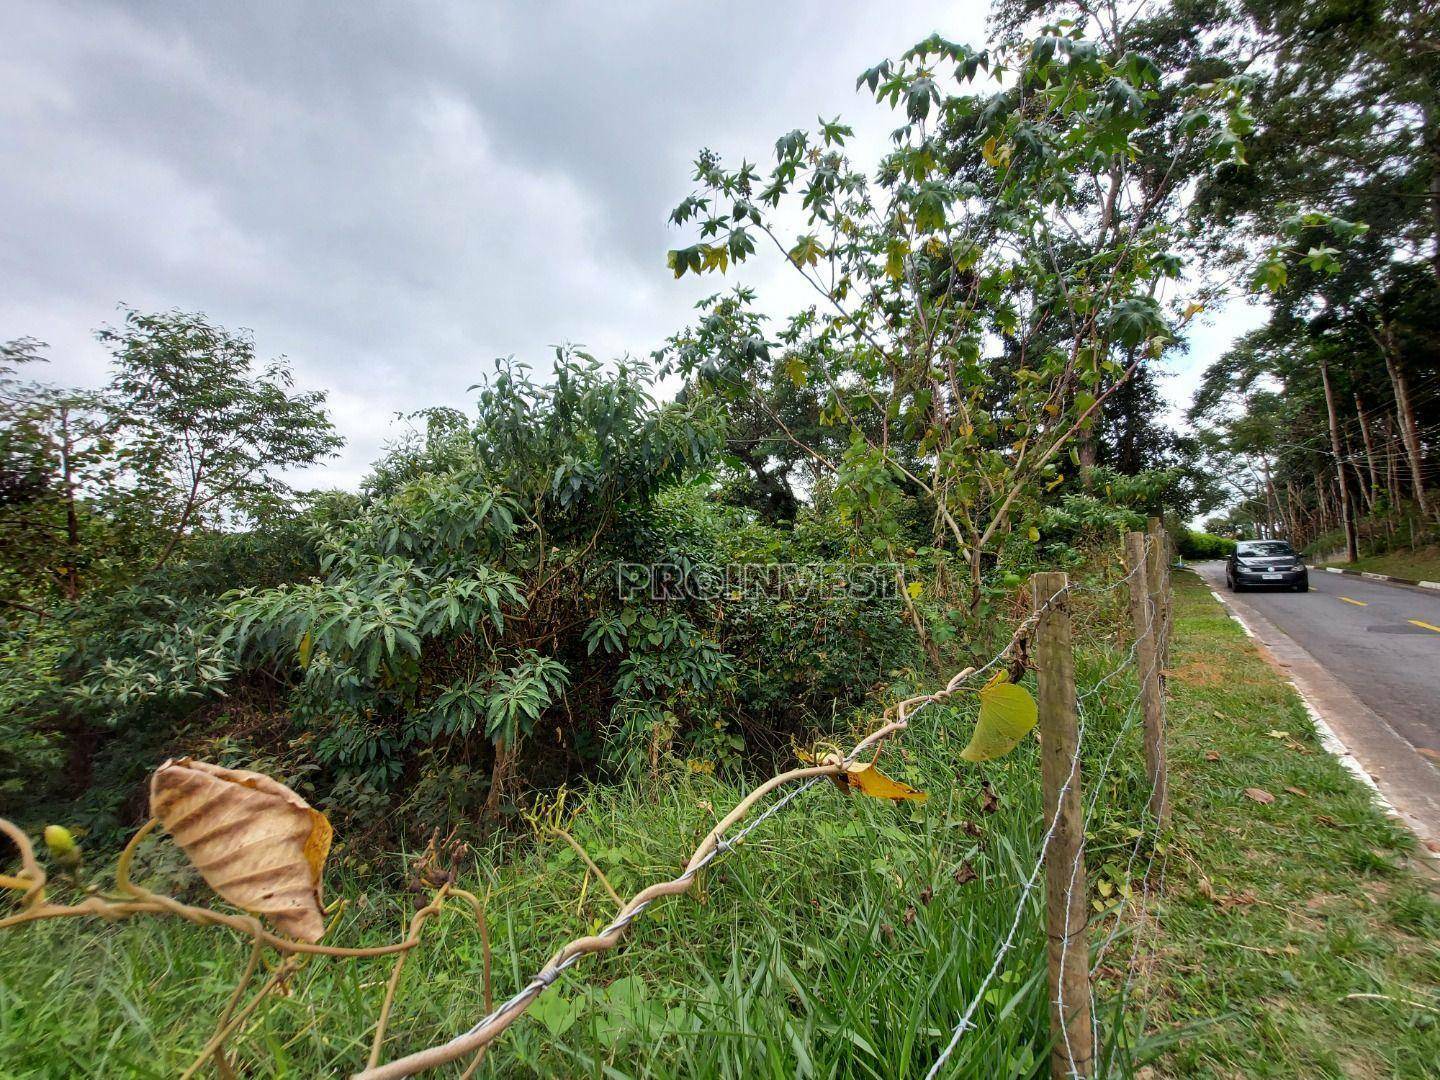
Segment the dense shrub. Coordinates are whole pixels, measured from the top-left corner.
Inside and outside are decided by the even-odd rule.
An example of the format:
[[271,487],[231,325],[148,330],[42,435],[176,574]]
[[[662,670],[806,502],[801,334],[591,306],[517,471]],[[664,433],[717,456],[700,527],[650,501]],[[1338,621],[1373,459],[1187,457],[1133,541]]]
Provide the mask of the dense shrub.
[[1235,549],[1236,540],[1185,527],[1180,527],[1174,534],[1178,553],[1182,558],[1196,560],[1227,558]]

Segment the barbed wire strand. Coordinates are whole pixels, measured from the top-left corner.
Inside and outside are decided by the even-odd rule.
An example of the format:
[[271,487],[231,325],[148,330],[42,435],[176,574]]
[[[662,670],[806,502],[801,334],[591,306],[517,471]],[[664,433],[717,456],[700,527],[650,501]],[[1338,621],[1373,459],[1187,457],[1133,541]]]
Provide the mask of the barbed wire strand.
[[[1095,814],[1104,783],[1117,749],[1128,733],[1138,715],[1143,684],[1163,663],[1158,641],[1150,668],[1138,673],[1137,686],[1124,719],[1093,781],[1090,799],[1082,820],[1082,833],[1087,830]],[[1143,637],[1156,635],[1160,625],[1160,599],[1147,593],[1145,606],[1146,621],[1143,631],[1137,635],[1126,655],[1106,677],[1077,699],[1077,724],[1083,730],[1085,719],[1084,701],[1118,673],[1128,669]],[[1073,861],[1066,893],[1064,938],[1067,942],[1071,934],[1071,898],[1074,892],[1080,859]],[[1066,1016],[1065,975],[1068,951],[1062,949],[1057,984],[1057,1008],[1060,1016]],[[1093,979],[1087,978],[1093,1040],[1098,1043],[1098,1024]],[[1071,1075],[1079,1080],[1073,1049],[1070,1043],[1068,1024],[1062,1023],[1061,1028]],[[1163,547],[1147,539],[1146,559],[1131,570],[1131,575],[1148,566],[1150,558],[1159,558]],[[1127,863],[1126,884],[1145,833],[1142,828]],[[1158,841],[1159,817],[1146,815],[1154,822]],[[1087,975],[1093,975],[1096,965],[1092,964]],[[1119,908],[1115,924],[1119,925]]]
[[[925,1076],[925,1080],[935,1080],[952,1056],[966,1031],[972,1027],[973,1017],[990,984],[998,974],[1005,958],[1013,946],[1030,895],[1034,889],[1044,868],[1045,857],[1059,821],[1060,805],[1071,783],[1077,776],[1085,732],[1084,716],[1079,712],[1077,699],[1077,725],[1076,748],[1065,780],[1056,799],[1056,812],[1046,829],[1035,864],[1023,886],[1010,927],[987,973],[952,1031],[951,1037]],[[1078,586],[1061,592],[1104,592],[1125,584],[1148,563],[1148,559],[1129,570],[1123,577],[1108,585],[1096,587]],[[1107,682],[1125,667],[1138,645],[1140,634],[1127,655],[1102,682]],[[1062,1024],[1072,1075],[1078,1074],[1068,1036],[1068,1028]],[[1154,604],[1147,604],[1146,634],[1153,630],[1156,613]],[[1072,868],[1067,898],[1072,895],[1079,862],[1077,859]],[[1110,745],[1106,768],[1124,734],[1123,730]],[[1063,977],[1056,1003],[1064,1016]],[[1033,613],[1035,619],[1053,603],[1053,597]],[[1065,933],[1069,937],[1069,903],[1067,903]],[[1092,799],[1098,798],[1098,784]],[[1062,955],[1062,976],[1064,960]]]
[[[1028,635],[1041,615],[1069,589],[1060,589],[1021,621],[1004,647],[980,668],[968,667],[956,673],[942,690],[905,699],[888,710],[898,718],[885,724],[857,743],[843,759],[779,774],[751,791],[704,839],[682,873],[669,881],[652,884],[633,896],[612,921],[595,934],[575,939],[560,949],[520,991],[453,1040],[355,1074],[355,1080],[395,1080],[453,1060],[490,1043],[540,995],[583,956],[615,947],[626,928],[658,898],[687,892],[700,871],[821,780],[842,774],[866,750],[907,729],[910,719],[922,709],[954,695],[965,682],[985,674],[1009,655]],[[726,835],[768,792],[793,781],[803,781],[732,836]],[[1033,882],[1033,877],[1021,894],[1021,911]]]

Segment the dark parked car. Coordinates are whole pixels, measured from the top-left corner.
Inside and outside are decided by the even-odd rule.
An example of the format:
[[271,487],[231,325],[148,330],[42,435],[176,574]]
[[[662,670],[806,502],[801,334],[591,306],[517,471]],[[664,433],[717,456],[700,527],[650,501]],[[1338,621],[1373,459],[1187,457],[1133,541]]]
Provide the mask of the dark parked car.
[[1226,565],[1226,584],[1231,591],[1239,591],[1252,586],[1275,586],[1292,588],[1300,592],[1308,592],[1308,571],[1303,561],[1288,542],[1276,540],[1237,541],[1235,552],[1228,559]]

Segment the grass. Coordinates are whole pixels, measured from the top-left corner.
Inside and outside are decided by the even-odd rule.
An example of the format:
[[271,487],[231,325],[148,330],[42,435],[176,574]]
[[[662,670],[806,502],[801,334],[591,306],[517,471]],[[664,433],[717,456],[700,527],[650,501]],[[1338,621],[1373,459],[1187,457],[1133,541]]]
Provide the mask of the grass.
[[[1170,1045],[1153,1066],[1156,1075],[1180,1077],[1434,1077],[1440,1073],[1440,921],[1433,870],[1415,864],[1414,840],[1378,812],[1366,789],[1320,747],[1312,725],[1292,689],[1268,666],[1195,576],[1177,575],[1175,644],[1169,685],[1174,829],[1163,898],[1155,905],[1160,928],[1154,959],[1143,976],[1142,991],[1151,1008],[1150,1029]],[[1275,795],[1271,803],[1258,803],[1245,794],[1250,787]]]
[[[845,797],[827,784],[808,792],[705,874],[694,893],[652,908],[620,951],[580,963],[498,1042],[478,1076],[920,1077],[979,988],[1009,927],[1042,833],[1034,742],[999,762],[969,767],[957,758],[975,716],[970,701],[922,713],[903,745],[881,758],[888,772],[931,793],[924,807]],[[1181,575],[1171,718],[1176,834],[1153,865],[1154,922],[1128,922],[1102,964],[1100,1032],[1110,1075],[1128,1076],[1145,1067],[1167,1076],[1420,1076],[1440,1055],[1432,1013],[1399,1002],[1434,1003],[1439,976],[1435,900],[1405,863],[1407,842],[1369,804],[1361,788],[1317,747],[1300,707],[1198,585]],[[75,921],[0,933],[0,1073],[7,1077],[175,1076],[203,1043],[246,954],[227,932],[138,919],[111,927]],[[1125,656],[1102,629],[1116,612],[1086,612],[1078,678],[1084,696],[1086,784],[1097,805],[1086,832],[1096,908],[1141,891],[1150,852],[1136,827],[1144,791],[1129,672],[1105,681]],[[487,849],[461,882],[488,897],[497,999],[520,987],[558,943],[601,924],[614,908],[562,840]],[[246,1030],[231,1056],[246,1077],[339,1075],[362,1065],[389,965],[381,961],[310,963]],[[740,787],[712,777],[683,775],[589,790],[570,829],[622,894],[672,874],[712,821],[740,796]],[[1044,1076],[1048,1048],[1039,888],[1022,908],[1017,939],[952,1061],[952,1076]],[[392,1057],[467,1028],[483,1011],[478,937],[459,913],[438,920],[408,966],[386,1050]],[[351,867],[329,886],[351,900],[334,940],[348,943],[394,941],[410,908],[402,893]],[[1247,785],[1274,790],[1277,801],[1262,807],[1240,794]]]
[[1353,563],[1335,562],[1327,564],[1343,568],[1384,574],[1412,580],[1440,581],[1440,547],[1432,545],[1413,550],[1399,550],[1380,555],[1365,557]]

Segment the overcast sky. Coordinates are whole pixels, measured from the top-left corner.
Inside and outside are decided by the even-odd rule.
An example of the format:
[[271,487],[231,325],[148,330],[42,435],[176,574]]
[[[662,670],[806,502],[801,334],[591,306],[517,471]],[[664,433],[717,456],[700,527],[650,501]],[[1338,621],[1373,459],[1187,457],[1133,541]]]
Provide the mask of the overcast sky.
[[[103,381],[107,356],[91,337],[122,302],[145,309],[202,310],[224,325],[251,327],[261,356],[288,355],[303,386],[324,389],[348,448],[307,483],[353,487],[393,433],[395,413],[436,404],[460,405],[499,355],[546,365],[555,343],[582,343],[601,356],[646,353],[687,320],[695,299],[734,282],[670,278],[664,253],[684,238],[666,224],[667,212],[690,190],[691,160],[701,146],[764,160],[779,133],[842,113],[857,129],[859,156],[877,154],[894,118],[853,91],[857,73],[932,32],[981,44],[986,4],[846,0],[596,3],[534,2],[374,3],[67,3],[6,0],[0,64],[0,340],[29,335],[50,343],[49,380],[92,385]],[[1183,404],[1199,368],[1256,318],[1246,310],[1200,328],[1166,393]],[[744,270],[775,312],[801,300],[783,267],[771,259]]]

